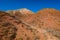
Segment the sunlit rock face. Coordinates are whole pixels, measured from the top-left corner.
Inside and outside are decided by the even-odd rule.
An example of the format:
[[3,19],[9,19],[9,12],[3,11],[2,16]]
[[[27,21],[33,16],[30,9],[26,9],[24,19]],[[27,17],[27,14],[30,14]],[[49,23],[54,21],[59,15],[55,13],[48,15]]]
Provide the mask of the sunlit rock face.
[[[3,40],[60,40],[60,21],[59,23],[60,19],[60,11],[50,8],[43,9],[35,13],[25,8],[16,10],[11,10],[4,12],[0,12],[0,39]],[[3,31],[2,32],[2,30],[3,30]],[[7,35],[6,36],[6,34],[7,34]]]
[[21,8],[23,9],[13,10],[8,10],[5,12],[10,13],[15,15],[17,12],[23,14],[27,15],[28,14],[33,14],[33,12],[25,8]]
[[57,30],[60,30],[59,25],[60,27],[59,23],[60,24],[59,20],[60,22],[60,11],[54,9],[48,8],[46,9],[44,9],[37,12],[36,17],[42,21],[43,22],[43,26],[45,29],[45,27]]

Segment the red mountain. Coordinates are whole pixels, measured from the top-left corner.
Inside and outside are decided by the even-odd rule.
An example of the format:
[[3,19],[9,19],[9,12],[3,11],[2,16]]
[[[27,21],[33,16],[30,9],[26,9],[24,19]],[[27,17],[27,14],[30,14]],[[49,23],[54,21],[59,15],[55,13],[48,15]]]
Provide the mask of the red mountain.
[[[1,29],[0,30],[0,34],[3,34],[1,35],[0,35],[0,39],[3,40],[60,40],[60,26],[59,28],[60,24],[59,26],[60,22],[58,21],[60,21],[59,17],[60,19],[60,11],[53,9],[49,8],[45,9],[43,9],[34,14],[35,13],[30,11],[30,10],[23,8],[25,9],[13,10],[12,10],[4,12],[0,12],[0,25]],[[2,30],[6,30],[7,31],[2,31]],[[8,31],[7,33],[5,32]],[[4,26],[5,25],[7,26]],[[6,35],[7,34],[9,35]],[[2,37],[2,35],[3,35],[3,36]],[[13,38],[13,36],[14,36],[14,37]]]

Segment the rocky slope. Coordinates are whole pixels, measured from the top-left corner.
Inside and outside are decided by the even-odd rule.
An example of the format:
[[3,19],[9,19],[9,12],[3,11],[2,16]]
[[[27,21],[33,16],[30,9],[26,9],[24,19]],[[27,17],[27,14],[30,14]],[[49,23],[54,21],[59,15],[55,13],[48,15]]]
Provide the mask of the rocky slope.
[[[10,16],[9,14],[4,12],[0,12],[0,40],[14,40],[16,37],[16,33],[17,29],[13,24],[8,21],[8,20]],[[10,18],[10,20],[11,20],[11,19]]]
[[[44,9],[39,11],[35,14],[29,10],[25,9],[15,10],[3,12],[0,12],[0,28],[1,26],[0,31],[0,39],[3,40],[60,40],[60,24],[59,26],[60,22],[58,21],[60,21],[59,17],[60,19],[60,11],[54,10],[56,9],[52,9],[46,8],[48,9]],[[7,33],[5,32],[8,31]],[[3,30],[3,31],[2,32],[2,30]],[[4,33],[5,33],[5,34],[4,35]],[[6,34],[7,34],[7,35],[6,36]]]

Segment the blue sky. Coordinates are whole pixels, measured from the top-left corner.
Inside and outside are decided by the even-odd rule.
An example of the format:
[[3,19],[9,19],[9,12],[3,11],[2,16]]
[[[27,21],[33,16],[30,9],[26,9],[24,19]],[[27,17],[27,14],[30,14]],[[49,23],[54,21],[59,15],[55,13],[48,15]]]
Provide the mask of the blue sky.
[[45,8],[54,8],[58,10],[60,10],[60,0],[0,0],[0,8],[1,12],[3,9],[3,11],[10,10],[16,10],[17,9],[26,8],[34,12],[38,12],[37,11],[42,9]]

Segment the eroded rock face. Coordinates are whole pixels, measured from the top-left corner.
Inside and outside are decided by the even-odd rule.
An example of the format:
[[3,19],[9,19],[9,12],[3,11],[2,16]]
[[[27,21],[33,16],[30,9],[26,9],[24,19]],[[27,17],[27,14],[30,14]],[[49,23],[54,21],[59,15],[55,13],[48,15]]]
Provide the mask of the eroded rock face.
[[6,23],[2,23],[2,25],[0,25],[0,40],[14,40],[14,39],[16,36],[16,30],[15,26],[11,25],[13,24],[8,23],[4,22]]
[[[4,12],[0,12],[0,40],[14,40],[16,36],[16,34],[17,28],[12,24],[7,21],[4,21],[4,15],[6,15],[7,17],[8,14]],[[6,20],[6,19],[5,18],[5,20]]]

